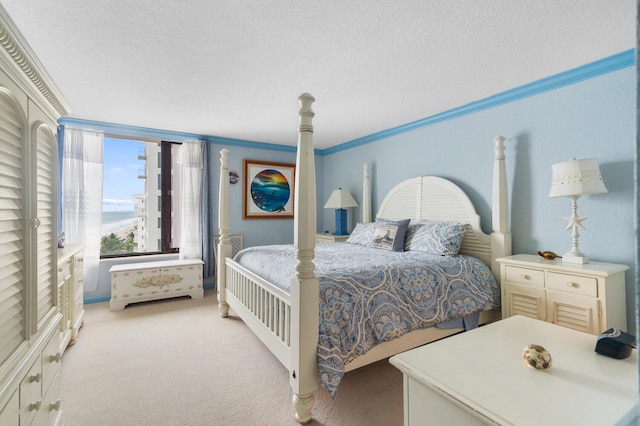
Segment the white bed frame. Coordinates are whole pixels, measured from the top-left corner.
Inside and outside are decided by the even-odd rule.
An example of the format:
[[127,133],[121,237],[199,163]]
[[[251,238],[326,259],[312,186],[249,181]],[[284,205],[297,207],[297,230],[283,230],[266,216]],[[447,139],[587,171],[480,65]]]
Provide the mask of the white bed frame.
[[[220,315],[227,318],[230,307],[253,331],[289,371],[297,422],[305,423],[310,420],[314,399],[313,395],[318,386],[317,347],[319,328],[319,280],[314,275],[314,255],[316,228],[316,190],[312,119],[314,115],[311,106],[315,99],[305,92],[299,98],[301,106],[295,180],[294,241],[298,261],[290,295],[231,260],[230,219],[228,150],[222,149],[221,156],[219,203],[219,233],[217,268],[217,287]],[[504,159],[504,138],[500,136],[494,139],[494,166],[492,212],[492,234],[484,234],[480,227],[480,218],[468,197],[460,188],[448,180],[431,176],[416,177],[402,182],[393,188],[383,201],[375,217],[391,219],[414,219],[453,220],[470,224],[472,230],[466,233],[460,252],[478,257],[491,267],[494,274],[499,278],[499,268],[496,258],[511,254],[511,237],[509,233],[506,174]],[[432,328],[414,331],[398,339],[381,344],[346,365],[349,371],[463,330]],[[363,170],[363,222],[371,222],[371,200],[368,168],[365,163]],[[482,312],[480,323],[486,323],[498,319],[499,311]]]

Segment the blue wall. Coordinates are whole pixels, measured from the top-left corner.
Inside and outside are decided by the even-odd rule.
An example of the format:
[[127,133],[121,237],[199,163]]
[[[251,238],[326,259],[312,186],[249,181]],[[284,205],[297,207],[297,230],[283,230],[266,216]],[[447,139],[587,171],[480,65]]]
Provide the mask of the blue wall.
[[[571,236],[562,217],[570,214],[569,199],[547,197],[550,188],[551,164],[573,158],[597,157],[608,193],[579,199],[579,214],[587,217],[580,239],[580,247],[592,260],[628,264],[631,268],[626,274],[628,330],[635,333],[635,244],[634,167],[636,148],[636,82],[635,51],[627,51],[612,57],[431,117],[319,152],[316,158],[318,231],[334,231],[334,211],[322,209],[330,192],[339,187],[349,190],[359,203],[362,198],[361,164],[369,162],[372,181],[374,214],[384,195],[398,182],[417,175],[436,175],[450,179],[463,188],[477,207],[485,231],[490,231],[493,138],[498,134],[506,137],[507,170],[514,253],[535,253],[538,249],[552,250],[560,254],[570,250]],[[230,169],[242,173],[242,159],[295,163],[295,149],[259,143],[66,119],[61,124],[85,125],[125,136],[143,136],[172,140],[203,139],[212,144],[212,193],[217,200],[219,152],[223,147],[230,150]],[[293,220],[242,220],[242,180],[230,190],[232,233],[243,234],[245,246],[293,242]],[[88,301],[109,299],[111,279],[105,271],[101,274],[98,292],[84,295]],[[349,230],[361,216],[360,207],[349,211]]]
[[[634,164],[636,145],[636,66],[629,66],[585,79],[559,88],[479,111],[423,126],[324,156],[324,193],[338,186],[348,188],[357,200],[361,198],[360,172],[363,161],[371,164],[374,212],[385,194],[400,180],[419,175],[435,175],[451,179],[465,190],[477,207],[484,231],[490,231],[491,218],[490,213],[492,175],[493,139],[498,134],[506,137],[506,156],[514,253],[534,253],[538,250],[551,250],[561,254],[571,249],[571,233],[565,229],[567,222],[562,216],[570,216],[570,201],[565,198],[548,198],[551,179],[551,164],[573,158],[597,157],[608,194],[582,197],[578,203],[578,214],[589,217],[583,224],[587,230],[581,231],[580,247],[592,260],[625,264],[631,267],[626,276],[628,330],[635,330],[635,247]],[[324,212],[324,223],[333,223],[331,212]],[[359,208],[353,211],[355,218],[361,218]]]
[[[215,171],[211,173],[213,178],[212,191],[217,202],[218,196],[219,180],[220,150],[229,149],[229,171],[238,171],[240,178],[238,183],[230,186],[229,196],[230,200],[230,226],[232,234],[243,234],[244,247],[273,244],[288,244],[293,242],[293,219],[242,219],[242,211],[243,201],[242,197],[244,180],[243,161],[245,159],[295,164],[296,160],[295,148],[290,152],[280,152],[254,148],[240,148],[236,146],[216,144],[211,145],[211,164],[215,166]],[[322,168],[323,160],[322,156],[316,156],[316,181],[321,183],[323,179]],[[322,203],[323,197],[322,188],[320,184],[317,193],[317,204]],[[217,232],[217,212],[214,212],[214,216]],[[291,132],[297,132],[296,127]]]

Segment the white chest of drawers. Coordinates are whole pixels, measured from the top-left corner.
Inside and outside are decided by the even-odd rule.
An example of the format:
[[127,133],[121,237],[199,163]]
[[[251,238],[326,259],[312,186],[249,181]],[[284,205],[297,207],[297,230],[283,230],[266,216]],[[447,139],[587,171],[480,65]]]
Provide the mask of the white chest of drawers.
[[62,352],[69,345],[75,344],[79,330],[83,323],[84,317],[83,271],[84,255],[84,250],[82,245],[68,245],[62,249],[58,249],[57,271],[58,293],[58,301],[63,319],[61,325],[61,332],[60,341]]
[[627,330],[625,284],[625,271],[629,269],[627,265],[596,262],[591,262],[583,265],[564,263],[560,260],[546,260],[536,255],[521,254],[497,259],[500,264],[502,296],[502,317],[506,318],[515,315],[527,316],[593,334],[598,334],[612,327]]

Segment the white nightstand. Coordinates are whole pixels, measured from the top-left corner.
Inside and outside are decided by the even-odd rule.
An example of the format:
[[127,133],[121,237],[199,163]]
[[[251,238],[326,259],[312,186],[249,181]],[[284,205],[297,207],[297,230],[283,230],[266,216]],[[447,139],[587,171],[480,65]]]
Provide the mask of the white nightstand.
[[630,268],[626,265],[597,262],[582,264],[563,263],[561,259],[553,260],[545,260],[541,256],[521,254],[497,259],[500,266],[502,297],[502,317],[506,318],[515,315],[521,315],[542,320],[596,335],[612,327],[627,330],[625,284],[625,271]]
[[325,233],[325,234],[318,233],[317,235],[316,233],[316,243],[341,242],[342,242],[346,241],[349,237],[349,235],[339,235],[329,234]]

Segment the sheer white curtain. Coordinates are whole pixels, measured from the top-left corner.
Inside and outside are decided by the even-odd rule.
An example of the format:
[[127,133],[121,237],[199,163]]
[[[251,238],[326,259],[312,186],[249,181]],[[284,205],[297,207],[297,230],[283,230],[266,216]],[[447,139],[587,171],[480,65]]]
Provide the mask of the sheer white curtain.
[[188,141],[180,144],[178,159],[178,181],[180,198],[178,210],[179,210],[180,259],[202,259],[202,228],[201,207],[202,169],[203,168],[201,141]]
[[84,290],[95,291],[97,287],[99,259],[100,255],[100,234],[102,203],[103,133],[65,127],[64,132],[62,167],[62,229],[65,234],[65,244],[84,244],[84,268],[83,272]]

